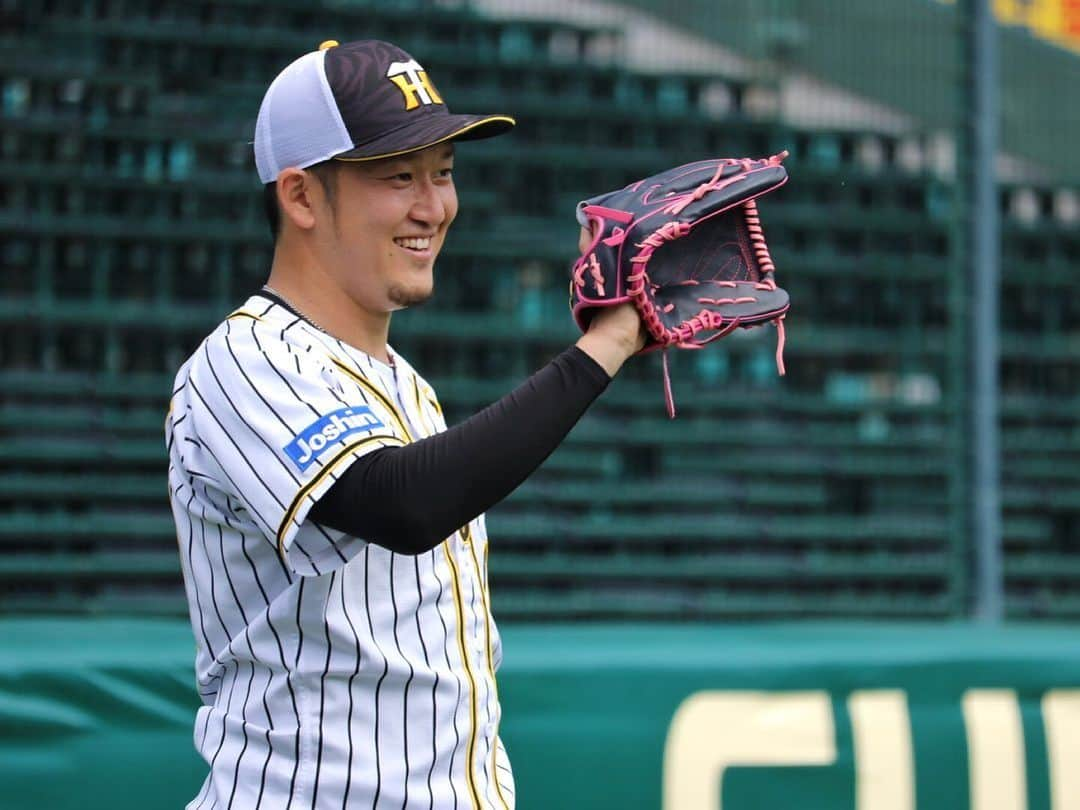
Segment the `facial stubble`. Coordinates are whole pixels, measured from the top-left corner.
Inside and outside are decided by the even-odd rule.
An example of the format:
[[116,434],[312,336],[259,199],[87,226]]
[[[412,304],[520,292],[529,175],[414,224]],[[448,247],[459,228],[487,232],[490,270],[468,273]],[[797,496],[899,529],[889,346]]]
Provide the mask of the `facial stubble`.
[[431,299],[433,292],[433,287],[429,287],[426,291],[418,291],[399,285],[395,285],[390,287],[387,294],[390,301],[395,305],[401,308],[411,307],[420,305]]

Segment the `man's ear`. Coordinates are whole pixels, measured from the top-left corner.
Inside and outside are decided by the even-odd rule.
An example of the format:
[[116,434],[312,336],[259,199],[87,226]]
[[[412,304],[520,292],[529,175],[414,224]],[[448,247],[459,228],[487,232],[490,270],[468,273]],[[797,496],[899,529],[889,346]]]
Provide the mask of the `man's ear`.
[[315,189],[319,185],[313,176],[303,170],[295,168],[286,168],[279,174],[276,183],[277,198],[283,218],[288,220],[296,227],[302,230],[311,230],[315,224],[315,207],[321,200],[317,198],[322,189]]

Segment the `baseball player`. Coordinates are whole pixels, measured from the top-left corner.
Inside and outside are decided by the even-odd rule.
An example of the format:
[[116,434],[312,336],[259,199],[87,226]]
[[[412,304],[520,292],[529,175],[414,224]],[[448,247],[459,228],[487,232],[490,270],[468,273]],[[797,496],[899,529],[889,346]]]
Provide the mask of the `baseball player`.
[[629,304],[599,312],[582,337],[510,394],[448,431],[433,388],[387,343],[391,313],[431,296],[434,264],[458,207],[452,173],[454,141],[500,135],[515,123],[504,115],[452,115],[430,77],[410,55],[384,41],[330,42],[288,65],[266,90],[253,139],[257,169],[264,185],[276,244],[268,282],[213,331],[178,371],[166,425],[170,494],[197,651],[196,672],[202,703],[195,721],[194,743],[209,765],[208,777],[188,808],[514,808],[514,780],[499,734],[500,712],[495,676],[501,660],[500,639],[490,611],[484,512],[518,486],[552,451],[644,339],[639,317]]

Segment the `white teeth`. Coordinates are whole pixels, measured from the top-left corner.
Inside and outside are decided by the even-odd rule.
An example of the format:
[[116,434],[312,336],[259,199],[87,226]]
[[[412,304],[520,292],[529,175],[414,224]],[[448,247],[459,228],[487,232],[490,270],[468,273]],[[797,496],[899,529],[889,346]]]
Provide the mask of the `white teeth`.
[[427,237],[422,238],[396,238],[394,242],[404,247],[417,250],[424,250],[429,248],[431,240]]

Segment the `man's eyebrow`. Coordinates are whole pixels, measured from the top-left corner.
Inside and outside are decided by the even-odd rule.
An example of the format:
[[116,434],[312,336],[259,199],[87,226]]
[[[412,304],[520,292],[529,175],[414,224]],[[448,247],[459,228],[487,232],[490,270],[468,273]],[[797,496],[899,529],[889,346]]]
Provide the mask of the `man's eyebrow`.
[[[398,173],[406,171],[413,171],[416,164],[414,155],[402,155],[383,159],[371,164],[367,167],[370,171]],[[455,150],[452,144],[448,144],[438,155],[438,160],[443,161],[454,159]]]
[[401,156],[402,157],[385,158],[368,165],[370,169],[377,172],[398,172],[411,170],[411,163],[407,157]]

